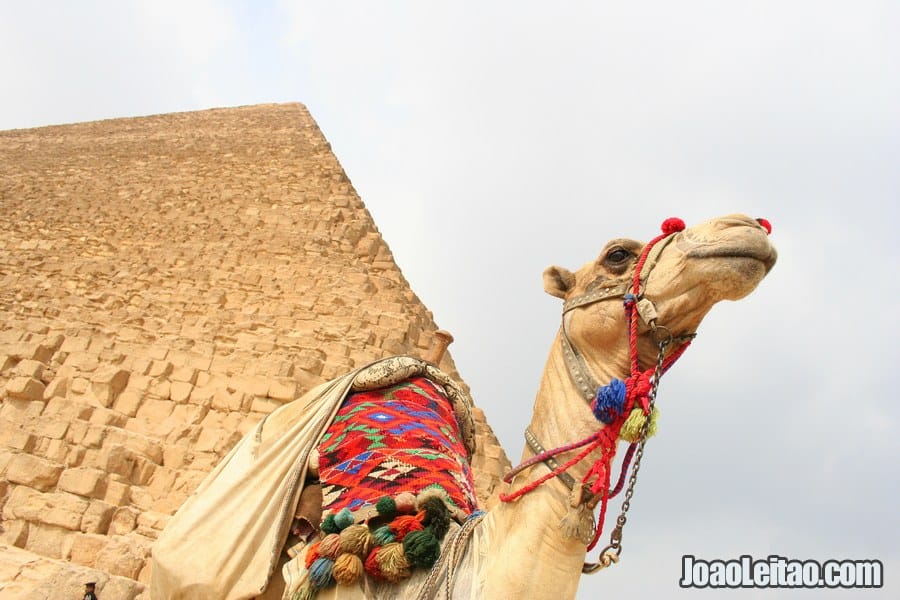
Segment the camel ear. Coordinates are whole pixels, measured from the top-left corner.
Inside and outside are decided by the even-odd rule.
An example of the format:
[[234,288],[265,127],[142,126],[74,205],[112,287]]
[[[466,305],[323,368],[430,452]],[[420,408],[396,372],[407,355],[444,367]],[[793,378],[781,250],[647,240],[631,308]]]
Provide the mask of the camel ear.
[[574,286],[576,281],[574,274],[564,268],[556,266],[551,266],[546,269],[543,274],[544,289],[549,294],[556,297],[564,299],[566,295]]

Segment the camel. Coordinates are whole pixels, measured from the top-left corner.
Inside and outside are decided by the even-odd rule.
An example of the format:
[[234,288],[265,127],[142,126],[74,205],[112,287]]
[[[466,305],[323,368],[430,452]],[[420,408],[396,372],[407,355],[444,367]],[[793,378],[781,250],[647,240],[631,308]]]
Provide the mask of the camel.
[[[615,480],[611,465],[618,435],[603,435],[623,427],[626,413],[648,415],[652,409],[656,381],[686,347],[706,313],[719,301],[741,299],[754,290],[776,262],[776,251],[768,240],[769,222],[730,214],[687,229],[672,218],[664,223],[663,234],[646,244],[630,239],[615,239],[606,244],[598,257],[575,272],[554,266],[543,273],[544,291],[564,301],[563,324],[553,343],[536,396],[521,467],[510,476],[504,500],[482,516],[453,529],[444,542],[439,561],[431,571],[417,572],[400,584],[376,583],[363,577],[357,585],[337,585],[319,590],[314,597],[320,600],[370,598],[574,598],[582,572],[591,572],[617,561],[621,526],[613,528],[613,537],[597,563],[587,565],[588,547],[595,537],[594,516]],[[590,400],[604,384],[611,389],[615,380],[627,383],[627,400],[621,414],[604,413],[599,400]],[[256,434],[262,446],[281,434],[298,414],[296,410],[277,415]],[[631,438],[645,439],[653,420],[645,418]],[[580,439],[594,441],[553,456],[543,449],[567,448]],[[279,578],[274,576],[264,597],[279,597]],[[160,588],[154,580],[154,598]],[[310,453],[300,456],[305,465]]]

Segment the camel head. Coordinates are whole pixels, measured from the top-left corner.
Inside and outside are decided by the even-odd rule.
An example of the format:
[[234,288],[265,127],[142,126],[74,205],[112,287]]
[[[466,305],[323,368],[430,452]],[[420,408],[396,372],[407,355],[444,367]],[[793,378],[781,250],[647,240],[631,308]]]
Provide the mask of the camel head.
[[[651,251],[641,273],[641,295],[652,303],[651,312],[642,311],[638,344],[642,368],[652,365],[656,357],[655,333],[647,326],[655,308],[656,323],[676,337],[693,333],[712,306],[720,300],[738,300],[752,292],[776,262],[776,251],[768,240],[767,222],[740,215],[729,215],[708,221],[673,234],[658,242]],[[572,343],[590,364],[614,362],[614,375],[627,374],[627,327],[622,302],[622,294],[632,292],[631,284],[638,259],[645,247],[645,243],[628,239],[615,239],[606,244],[599,257],[574,273],[560,267],[550,267],[544,273],[545,291],[566,301],[565,326]],[[578,305],[579,301],[604,296],[604,290],[615,292],[600,300]]]

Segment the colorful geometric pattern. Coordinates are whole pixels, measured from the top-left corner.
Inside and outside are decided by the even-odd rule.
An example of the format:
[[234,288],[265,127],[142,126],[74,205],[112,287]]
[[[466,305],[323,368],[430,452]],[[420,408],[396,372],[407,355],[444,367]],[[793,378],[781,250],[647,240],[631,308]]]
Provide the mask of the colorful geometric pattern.
[[345,508],[356,511],[367,506],[373,506],[384,496],[394,497],[404,491],[417,494],[426,488],[439,487],[445,491],[453,505],[468,515],[478,507],[468,457],[451,404],[440,388],[424,377],[417,377],[392,387],[371,391],[355,393],[347,397],[319,445],[319,475],[322,486],[324,514],[334,514]]

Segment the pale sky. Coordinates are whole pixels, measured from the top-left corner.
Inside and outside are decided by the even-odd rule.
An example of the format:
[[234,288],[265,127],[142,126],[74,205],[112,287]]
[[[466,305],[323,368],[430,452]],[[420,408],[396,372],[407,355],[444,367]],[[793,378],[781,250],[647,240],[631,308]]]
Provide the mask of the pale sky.
[[[900,597],[900,520],[897,515],[900,410],[896,403],[898,263],[900,208],[900,2],[732,1],[568,2],[550,12],[544,2],[481,2],[25,2],[0,0],[0,130],[258,103],[300,101],[310,109],[387,241],[413,289],[457,340],[450,351],[512,461],[520,456],[523,431],[562,307],[542,291],[541,272],[549,264],[580,268],[612,237],[651,238],[664,218],[678,215],[690,224],[732,211],[769,218],[781,258],[772,273],[749,298],[717,307],[704,322],[695,345],[662,382],[660,434],[649,444],[626,532],[621,565],[583,580],[578,598],[662,598],[720,594],[678,588],[682,554],[708,558],[764,557],[881,559],[887,568],[885,589],[824,592],[827,598]],[[804,591],[738,590],[728,597],[775,599],[810,596]]]

